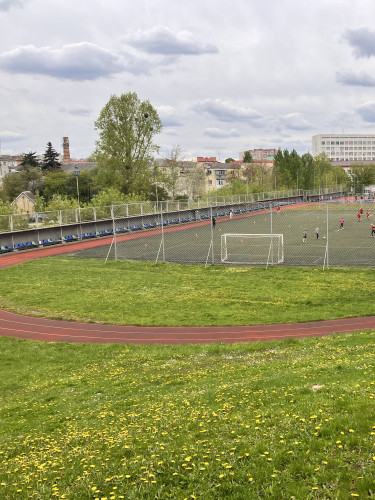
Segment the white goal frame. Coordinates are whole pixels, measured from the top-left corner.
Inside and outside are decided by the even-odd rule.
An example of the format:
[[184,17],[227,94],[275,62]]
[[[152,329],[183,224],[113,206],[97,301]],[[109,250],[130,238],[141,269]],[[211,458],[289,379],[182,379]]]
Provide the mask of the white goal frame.
[[[221,236],[221,262],[231,264],[256,265],[272,265],[284,263],[284,255],[283,234],[250,234],[226,233]],[[251,239],[268,238],[269,240],[268,252],[264,256],[264,258],[251,259],[251,258],[244,260],[233,260],[229,254],[228,256],[228,249],[227,240],[230,238],[237,238],[251,240]]]

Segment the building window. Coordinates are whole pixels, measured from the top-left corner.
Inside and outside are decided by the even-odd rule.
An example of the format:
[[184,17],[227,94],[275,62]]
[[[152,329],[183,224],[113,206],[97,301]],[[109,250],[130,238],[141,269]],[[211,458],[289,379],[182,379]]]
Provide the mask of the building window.
[[208,185],[211,186],[212,184],[212,180],[208,180]]

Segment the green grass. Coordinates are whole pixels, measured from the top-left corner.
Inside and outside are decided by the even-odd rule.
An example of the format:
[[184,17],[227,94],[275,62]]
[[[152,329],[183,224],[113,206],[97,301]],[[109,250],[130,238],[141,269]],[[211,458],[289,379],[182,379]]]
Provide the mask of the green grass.
[[298,322],[370,315],[374,314],[375,292],[375,268],[331,268],[325,271],[318,268],[248,268],[211,266],[207,267],[166,264],[154,265],[150,263],[128,262],[105,262],[94,259],[73,259],[69,257],[55,257],[32,261],[6,269],[1,270],[0,307],[22,312],[50,317],[119,324],[154,325],[242,325]]
[[375,354],[374,331],[346,335],[268,343],[197,346],[137,346],[42,343],[13,339],[0,338],[0,498],[7,500],[26,499],[162,499],[324,499],[375,498]]

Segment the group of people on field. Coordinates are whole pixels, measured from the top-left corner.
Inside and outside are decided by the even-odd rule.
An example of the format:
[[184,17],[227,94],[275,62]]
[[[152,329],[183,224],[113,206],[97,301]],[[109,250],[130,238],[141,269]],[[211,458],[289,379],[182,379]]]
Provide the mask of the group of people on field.
[[[363,208],[361,207],[359,211],[357,217],[359,223],[364,212]],[[375,224],[371,222],[371,237],[374,237],[375,233]],[[306,228],[303,232],[303,237],[302,242],[306,244],[307,238],[307,231]],[[344,220],[343,216],[340,220],[340,229],[343,229],[344,225]],[[319,227],[316,227],[315,232],[317,240],[318,238],[319,240]],[[366,214],[367,219],[369,219],[370,215],[370,213],[367,209]]]

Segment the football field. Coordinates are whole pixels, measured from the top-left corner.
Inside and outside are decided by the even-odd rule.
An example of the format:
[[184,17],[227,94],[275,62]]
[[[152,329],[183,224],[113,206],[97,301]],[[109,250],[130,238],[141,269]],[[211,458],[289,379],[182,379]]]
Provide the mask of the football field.
[[[189,223],[179,223],[162,228],[141,231],[116,237],[111,246],[76,252],[71,255],[82,257],[91,257],[186,263],[222,264],[222,234],[256,235],[275,234],[282,235],[283,245],[283,261],[273,260],[278,265],[324,266],[375,266],[375,237],[371,237],[371,223],[375,221],[375,217],[372,213],[372,207],[365,208],[359,223],[357,216],[359,205],[327,204],[313,204],[296,207],[284,207],[279,211],[266,209],[239,215],[232,217],[217,217],[214,229],[209,220]],[[241,254],[240,262],[245,265],[266,265],[271,251],[276,252],[276,242],[270,250],[271,239],[266,237],[258,238],[236,238],[233,248],[228,246],[228,251]],[[307,234],[306,242],[302,242],[305,230]],[[343,228],[339,228],[342,217],[344,221]],[[318,227],[319,238],[315,235]],[[366,216],[367,209],[371,215]]]

